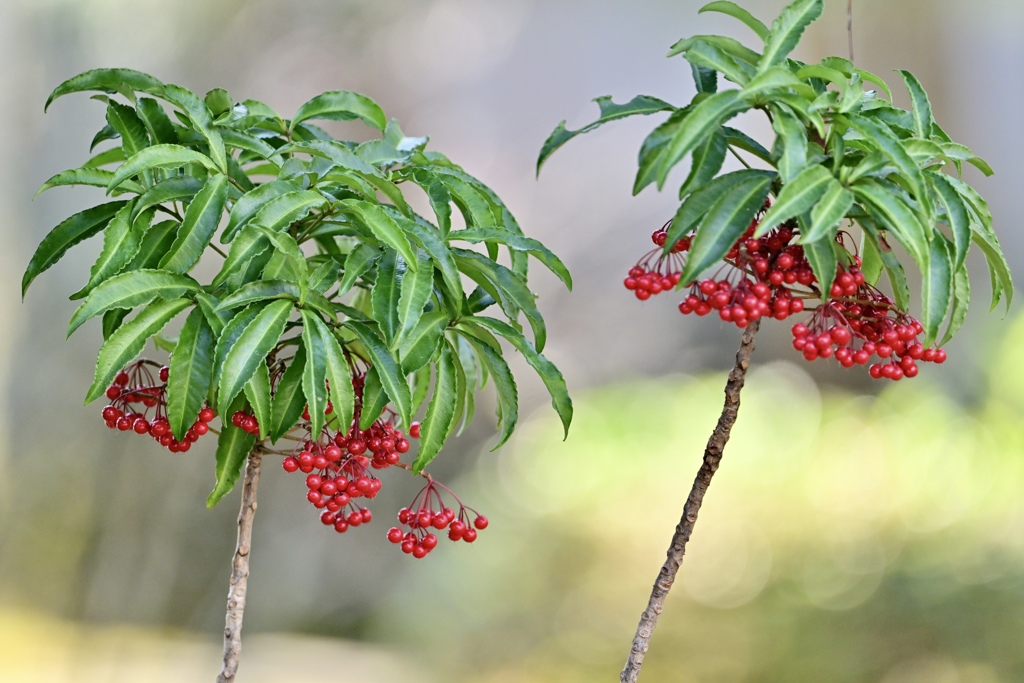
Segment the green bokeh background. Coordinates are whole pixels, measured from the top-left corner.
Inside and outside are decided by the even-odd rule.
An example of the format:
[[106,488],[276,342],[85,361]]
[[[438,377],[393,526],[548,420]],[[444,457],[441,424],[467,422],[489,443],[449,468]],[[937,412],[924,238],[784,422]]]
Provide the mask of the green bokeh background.
[[[523,426],[508,447],[493,455],[493,401],[485,397],[472,427],[443,454],[434,473],[493,521],[475,545],[443,546],[421,563],[403,556],[383,538],[393,512],[412,498],[419,484],[398,474],[387,476],[372,525],[341,537],[325,531],[304,499],[301,481],[272,467],[261,485],[241,681],[307,681],[314,673],[367,682],[567,683],[615,680],[717,413],[738,332],[716,321],[681,318],[669,297],[639,305],[620,285],[625,272],[674,208],[672,193],[629,196],[637,147],[654,119],[628,120],[575,142],[550,160],[539,183],[532,178],[536,150],[560,118],[581,126],[597,111],[588,99],[610,93],[620,102],[641,91],[680,104],[693,94],[685,64],[661,56],[682,35],[724,31],[746,40],[745,29],[723,17],[697,14],[692,0],[393,0],[247,1],[5,0],[0,8],[0,121],[7,134],[0,174],[0,388],[0,681],[210,681],[216,672],[238,493],[210,512],[202,505],[213,479],[210,442],[178,457],[101,427],[97,406],[81,407],[100,333],[92,324],[64,343],[62,331],[99,244],[88,242],[36,282],[23,305],[17,298],[21,272],[38,240],[63,217],[100,199],[88,189],[56,190],[29,202],[39,183],[82,160],[103,110],[83,96],[61,100],[43,117],[45,95],[65,77],[96,66],[131,66],[202,92],[217,85],[288,112],[322,89],[355,89],[375,97],[410,135],[422,135],[501,193],[526,229],[563,257],[577,280],[572,296],[539,269],[534,285],[551,328],[547,355],[562,367],[576,400],[576,422],[564,443],[542,388],[520,361]],[[1024,398],[1023,317],[988,312],[984,265],[973,259],[976,303],[945,364],[894,386],[794,356],[786,325],[764,325],[737,425],[645,665],[644,681],[661,682],[1015,683],[1024,680]],[[940,124],[992,163],[996,177],[968,176],[989,199],[1014,272],[1024,265],[1024,246],[1016,222],[1024,139],[1016,130],[1024,97],[1017,83],[1024,61],[1024,9],[1010,0],[854,0],[857,61],[879,75],[910,68],[927,86]],[[831,1],[797,53],[807,61],[846,51],[845,2]],[[764,19],[777,13],[782,0],[752,0],[745,5]],[[741,121],[754,136],[768,134],[762,121]]]

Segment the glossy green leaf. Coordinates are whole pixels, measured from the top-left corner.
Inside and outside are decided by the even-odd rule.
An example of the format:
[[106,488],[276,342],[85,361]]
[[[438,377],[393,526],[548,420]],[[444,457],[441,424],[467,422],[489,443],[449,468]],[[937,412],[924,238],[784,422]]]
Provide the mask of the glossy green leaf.
[[68,337],[84,322],[105,312],[117,308],[132,308],[150,303],[156,299],[175,299],[200,290],[199,284],[190,277],[158,270],[139,270],[126,272],[108,279],[93,289],[83,303],[74,313],[69,323]]
[[340,269],[338,262],[331,258],[328,261],[321,264],[310,274],[307,281],[309,288],[322,294],[327,291],[337,283]]
[[692,110],[692,105],[674,111],[667,120],[655,128],[644,140],[638,154],[638,168],[632,191],[635,196],[647,186],[654,182],[668,148],[668,144],[673,138],[685,119]]
[[712,133],[693,150],[690,173],[679,190],[680,200],[696,188],[702,187],[713,179],[721,169],[726,157],[728,147],[727,136],[720,127]]
[[742,183],[758,179],[774,180],[776,173],[769,171],[747,169],[730,173],[720,176],[694,192],[685,200],[677,211],[668,229],[666,243],[670,248],[694,229],[721,197],[731,192],[734,188]]
[[[208,508],[212,508],[233,489],[242,472],[249,454],[255,445],[256,437],[233,425],[227,419],[222,426],[222,430],[219,436],[216,454],[216,483],[214,489],[209,495],[206,504]],[[230,414],[245,408],[246,402],[245,397],[240,395],[236,401],[229,408]]]
[[175,350],[170,359],[167,389],[167,414],[173,434],[178,441],[183,441],[186,432],[196,420],[211,383],[213,372],[215,335],[200,308],[195,308],[188,316],[181,330]]
[[220,174],[214,174],[197,194],[187,209],[173,245],[160,264],[161,269],[181,273],[187,272],[197,263],[211,241],[220,221],[227,198],[228,186],[227,177]]
[[358,93],[346,91],[333,91],[320,94],[303,104],[290,122],[289,129],[294,130],[297,124],[304,121],[317,119],[343,121],[358,119],[372,127],[383,131],[387,122],[386,116],[378,104],[371,99]]
[[219,338],[227,325],[231,320],[234,317],[231,312],[219,309],[219,300],[215,297],[204,292],[199,292],[195,294],[197,306],[202,312],[211,328],[214,332],[215,338]]
[[209,151],[209,157],[214,162],[216,169],[224,173],[228,171],[226,151],[219,130],[213,125],[213,118],[206,104],[193,92],[185,88],[175,85],[167,84],[164,88],[164,99],[181,108],[187,116],[192,126],[206,140]]
[[[203,179],[190,176],[176,176],[162,181],[155,184],[143,193],[135,204],[131,218],[134,222],[136,216],[147,209],[164,204],[178,201],[191,202],[196,195],[206,184]],[[123,188],[127,187],[129,180],[119,187]]]
[[777,146],[778,152],[776,164],[781,178],[784,183],[789,183],[801,173],[807,167],[808,144],[806,128],[799,118],[786,105],[769,105],[769,110],[773,115],[772,126],[777,135]]
[[218,170],[216,166],[210,157],[180,145],[168,144],[162,144],[149,147],[128,158],[115,172],[113,177],[107,187],[108,192],[113,190],[132,177],[146,171],[157,169],[173,169],[192,164],[198,164],[214,172]]
[[695,106],[688,116],[684,119],[669,142],[657,172],[657,179],[659,190],[663,187],[669,173],[676,164],[689,153],[708,135],[732,117],[750,106],[740,98],[739,91],[730,90],[710,95]]
[[833,177],[824,194],[811,210],[811,221],[808,233],[801,237],[801,241],[812,242],[824,238],[834,238],[837,227],[846,216],[854,204],[854,194]]
[[947,180],[945,174],[935,174],[929,173],[927,177],[929,183],[945,213],[944,221],[950,226],[953,239],[954,251],[952,271],[957,272],[961,271],[970,243],[971,233],[970,222],[967,208],[956,189]]
[[377,247],[361,241],[347,256],[344,263],[342,279],[339,284],[338,296],[343,296],[353,287],[359,277],[367,273],[380,258],[383,252]]
[[163,83],[149,75],[134,70],[117,68],[113,69],[106,68],[87,71],[75,76],[63,82],[54,89],[49,96],[44,107],[44,112],[54,100],[66,94],[85,91],[98,91],[112,93],[126,87],[134,91],[141,91],[151,93],[162,93]]
[[390,214],[386,212],[380,205],[366,201],[350,199],[339,203],[338,208],[343,212],[355,218],[358,223],[366,228],[372,236],[384,244],[398,251],[406,263],[408,268],[412,269],[416,267],[416,258],[411,245],[404,231]]
[[883,264],[878,245],[877,238],[869,232],[865,230],[863,236],[860,253],[862,260],[861,270],[867,283],[872,286],[876,286],[883,270]]
[[111,100],[108,104],[106,116],[107,121],[118,133],[121,139],[121,145],[126,156],[130,157],[149,146],[150,142],[147,130],[134,108]]
[[681,53],[691,64],[702,68],[720,73],[727,79],[742,86],[746,85],[754,75],[755,71],[754,67],[721,46],[719,41],[710,40],[721,36],[695,36],[680,41],[670,49],[669,56]]
[[304,334],[309,331],[320,336],[323,363],[333,411],[332,415],[337,422],[337,430],[345,432],[353,420],[355,405],[355,396],[352,380],[352,372],[343,350],[332,330],[317,316],[307,311],[303,311]]
[[411,177],[425,192],[432,210],[437,218],[437,224],[442,235],[447,235],[451,229],[451,207],[452,197],[445,184],[438,179],[436,175],[424,169],[417,169],[412,172]]
[[698,93],[712,93],[717,92],[717,72],[699,65],[691,62],[690,65],[695,87]]
[[963,267],[955,272],[953,283],[953,295],[952,310],[949,323],[940,343],[940,346],[945,344],[958,332],[966,318],[970,299],[970,282],[967,268]]
[[[54,187],[63,186],[82,185],[106,188],[113,176],[113,172],[95,168],[82,167],[75,169],[66,170],[51,177],[37,190],[36,196]],[[146,189],[132,181],[127,181],[121,185],[120,189],[127,192],[141,193]]]
[[[901,144],[899,138],[886,127],[864,116],[849,114],[848,118],[852,127],[881,151],[896,167],[901,175],[907,182],[914,197],[922,200],[927,197],[926,188],[923,173],[917,164]],[[929,231],[930,227],[926,226]]]
[[591,131],[608,122],[634,115],[647,115],[676,109],[673,105],[654,97],[640,95],[623,104],[615,104],[610,96],[599,97],[592,101],[598,104],[600,112],[597,120],[575,131],[571,131],[566,128],[566,121],[561,121],[542,146],[538,159],[536,169],[538,175],[543,164],[552,153],[574,137]]
[[220,414],[225,414],[229,405],[256,371],[258,366],[275,347],[293,310],[294,304],[288,300],[277,300],[266,305],[242,331],[237,340],[228,350],[222,367],[218,385],[218,402]]
[[953,247],[941,233],[935,233],[930,243],[930,253],[922,280],[922,298],[923,304],[921,321],[924,331],[923,345],[927,347],[932,345],[938,335],[939,329],[951,306],[953,293],[953,278],[952,263]]
[[729,15],[741,21],[749,28],[763,41],[767,41],[769,36],[769,32],[767,27],[746,10],[732,2],[724,0],[717,0],[717,1],[709,3],[701,8],[697,13],[712,12],[717,12]]
[[107,339],[99,351],[94,380],[88,391],[85,402],[87,404],[104,394],[117,373],[140,354],[148,339],[159,332],[174,317],[193,303],[187,299],[175,299],[168,301],[158,301],[149,305],[132,320],[124,324]]
[[996,237],[985,230],[972,228],[972,240],[984,254],[990,272],[992,287],[992,299],[991,308],[995,308],[1005,292],[1006,295],[1006,310],[1009,310],[1013,291],[1013,285],[1009,265]]
[[736,129],[724,125],[721,129],[725,134],[727,141],[730,146],[750,153],[760,159],[772,164],[772,158],[770,152],[759,143],[748,135]]
[[117,201],[96,206],[78,213],[66,219],[52,230],[39,244],[28,265],[22,279],[22,297],[26,293],[29,286],[36,277],[56,263],[73,246],[103,230],[115,214],[128,203],[124,201]]
[[721,196],[709,210],[698,227],[690,248],[687,261],[682,273],[680,282],[689,283],[705,269],[723,258],[732,246],[749,227],[755,215],[763,206],[772,182],[772,177],[751,177],[734,186],[728,193]]
[[405,271],[400,284],[400,294],[397,304],[397,324],[394,334],[394,341],[389,346],[394,350],[402,336],[408,332],[418,322],[433,291],[434,271],[430,259],[425,253],[421,253],[417,269]]
[[514,378],[508,365],[499,353],[494,350],[489,344],[472,335],[466,334],[467,338],[471,343],[481,361],[489,372],[496,390],[497,402],[497,414],[500,432],[498,441],[491,451],[497,450],[506,442],[513,432],[518,420],[518,391]]
[[302,378],[305,371],[306,355],[305,348],[300,345],[281,377],[274,394],[272,409],[272,415],[269,430],[271,441],[276,442],[298,422],[306,405],[306,399],[302,387]]
[[433,397],[430,402],[421,427],[418,452],[412,467],[414,475],[420,473],[437,455],[452,432],[455,425],[455,415],[457,384],[457,373],[453,361],[451,349],[446,345],[442,348],[440,357],[436,365],[437,370]]
[[399,339],[398,354],[403,371],[407,375],[415,372],[430,362],[437,350],[446,329],[450,321],[449,316],[445,313],[435,311],[423,314],[411,329]]
[[787,6],[772,24],[768,37],[765,41],[765,47],[763,55],[758,65],[759,71],[763,72],[774,65],[782,63],[789,54],[796,46],[806,27],[820,16],[823,10],[823,0],[796,0]]
[[865,180],[856,184],[853,188],[854,193],[858,200],[870,209],[881,227],[888,229],[891,233],[911,255],[922,270],[928,258],[929,250],[928,244],[929,240],[924,227],[911,207],[898,196],[893,194],[884,187],[871,180]]
[[368,325],[352,320],[347,320],[344,325],[356,335],[365,348],[371,362],[378,372],[381,382],[391,401],[395,406],[403,425],[408,426],[411,422],[412,414],[411,393],[403,372],[397,362],[388,350],[378,332]]
[[376,278],[370,296],[373,315],[386,342],[391,345],[397,334],[399,323],[399,314],[398,307],[401,291],[402,281],[406,273],[406,264],[394,249],[386,249],[378,262]]
[[320,333],[315,314],[302,310],[303,323],[302,341],[306,354],[306,362],[302,377],[302,385],[310,417],[311,433],[320,435],[325,419],[325,414],[328,398],[327,382],[326,339]]
[[235,309],[257,301],[262,301],[274,299],[289,299],[296,302],[301,294],[298,285],[292,282],[280,280],[257,280],[241,287],[223,298],[218,305],[218,310],[226,310]]
[[554,274],[571,290],[572,286],[572,281],[570,273],[561,260],[543,244],[536,240],[497,229],[477,228],[469,228],[451,233],[447,239],[472,243],[491,242],[503,245],[514,251],[526,252],[535,257]]
[[[264,233],[252,226],[248,226],[233,240],[227,257],[222,265],[220,272],[215,276],[212,282],[213,287],[219,287],[225,283],[229,283],[240,273],[244,273],[250,263],[264,255],[270,250],[270,244]],[[268,254],[262,264],[265,264],[270,259]]]
[[[838,263],[834,245],[834,240],[830,237],[824,237],[814,242],[803,243],[804,253],[818,282],[817,286],[822,295],[827,297],[835,277]],[[803,227],[803,220],[800,225]]]
[[148,131],[152,144],[177,144],[179,140],[177,133],[162,106],[153,98],[144,97],[138,99],[136,106],[136,112]]
[[399,224],[419,247],[423,248],[430,256],[434,265],[441,274],[446,288],[455,301],[461,301],[464,295],[460,277],[456,262],[448,246],[438,236],[431,225],[403,218],[396,211],[385,209],[388,213],[397,220]]
[[760,237],[785,222],[808,211],[820,201],[830,187],[838,183],[826,167],[819,165],[814,165],[806,168],[790,181],[785,183],[777,197],[761,220],[755,232],[755,236]]
[[931,135],[932,126],[935,122],[928,96],[920,82],[913,74],[905,70],[899,70],[911,98],[915,132],[919,138],[928,139]]
[[99,284],[122,271],[134,258],[140,250],[143,238],[153,216],[152,212],[147,212],[142,220],[132,223],[130,219],[133,203],[131,202],[116,213],[104,230],[104,243],[100,253],[90,270],[90,276],[87,285],[71,296],[72,301],[82,299]]
[[252,408],[254,416],[259,426],[259,436],[261,440],[267,438],[272,415],[271,402],[271,383],[268,366],[264,361],[257,365],[256,371],[243,388],[243,393]]
[[380,416],[388,403],[388,397],[381,382],[379,375],[374,367],[370,367],[365,374],[364,381],[363,395],[359,425],[360,430],[368,430]]
[[223,244],[231,241],[241,228],[245,226],[267,202],[283,195],[302,191],[301,184],[294,180],[274,180],[260,185],[237,200],[231,208],[228,222],[220,239]]

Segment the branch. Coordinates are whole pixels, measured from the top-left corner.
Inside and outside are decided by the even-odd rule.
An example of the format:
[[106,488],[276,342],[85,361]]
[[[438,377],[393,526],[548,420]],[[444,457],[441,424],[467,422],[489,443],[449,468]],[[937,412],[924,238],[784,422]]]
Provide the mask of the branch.
[[236,548],[232,563],[232,571],[227,603],[224,637],[223,667],[216,683],[230,683],[234,681],[238,669],[241,646],[241,632],[243,616],[246,600],[253,522],[257,504],[256,500],[262,455],[262,450],[258,445],[249,455],[243,482],[242,499],[238,520],[238,534]]
[[748,325],[744,332],[734,367],[730,373],[725,390],[725,402],[718,423],[709,440],[704,453],[703,462],[698,472],[667,552],[667,557],[654,584],[646,610],[642,613],[625,667],[620,675],[620,683],[636,683],[649,643],[668,594],[683,560],[686,545],[692,533],[704,496],[719,465],[737,415],[740,401],[740,394],[754,348],[754,344],[760,321],[756,320]]

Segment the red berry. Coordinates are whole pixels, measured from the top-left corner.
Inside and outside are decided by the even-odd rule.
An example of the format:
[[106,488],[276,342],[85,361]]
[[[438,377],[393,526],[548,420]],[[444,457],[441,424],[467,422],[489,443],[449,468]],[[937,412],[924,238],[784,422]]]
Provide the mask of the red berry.
[[474,521],[474,525],[477,529],[482,530],[487,528],[489,521],[485,516],[479,515]]
[[285,458],[282,462],[282,466],[285,471],[289,473],[293,473],[299,469],[299,464],[296,458],[290,456]]
[[107,389],[105,393],[106,397],[110,400],[114,400],[118,398],[121,394],[121,390],[118,386],[112,385]]
[[216,416],[216,412],[207,406],[200,411],[198,416],[200,421],[207,423],[211,422]]

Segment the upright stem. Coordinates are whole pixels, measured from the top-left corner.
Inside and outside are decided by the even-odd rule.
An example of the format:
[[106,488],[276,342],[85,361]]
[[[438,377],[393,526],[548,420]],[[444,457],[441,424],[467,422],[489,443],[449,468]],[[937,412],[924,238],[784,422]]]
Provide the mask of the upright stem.
[[226,612],[226,622],[224,634],[223,667],[216,683],[229,683],[234,681],[238,669],[241,646],[241,632],[243,616],[246,600],[253,522],[257,504],[256,500],[262,455],[262,451],[257,446],[249,455],[243,481],[242,500],[238,520],[238,533],[235,553],[233,558]]
[[854,59],[853,24],[853,0],[848,0],[847,9],[847,26],[848,38],[849,58],[852,63]]
[[683,560],[686,545],[692,533],[704,496],[719,465],[736,419],[740,401],[740,394],[752,354],[760,320],[755,320],[745,329],[735,363],[726,383],[724,406],[718,422],[706,446],[702,464],[695,479],[667,552],[667,557],[654,584],[647,607],[641,616],[626,664],[620,676],[621,683],[633,683],[637,681],[650,640],[664,606],[665,601]]

